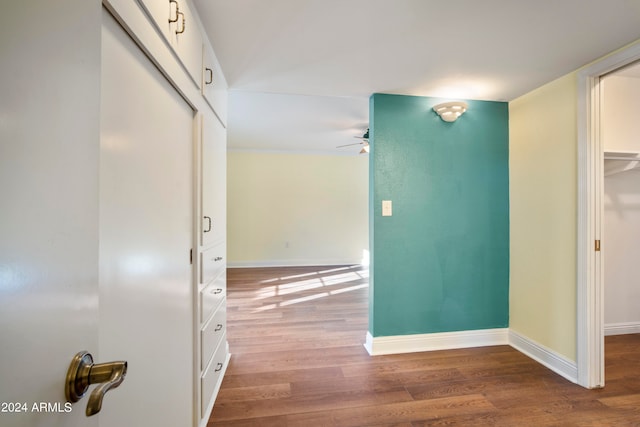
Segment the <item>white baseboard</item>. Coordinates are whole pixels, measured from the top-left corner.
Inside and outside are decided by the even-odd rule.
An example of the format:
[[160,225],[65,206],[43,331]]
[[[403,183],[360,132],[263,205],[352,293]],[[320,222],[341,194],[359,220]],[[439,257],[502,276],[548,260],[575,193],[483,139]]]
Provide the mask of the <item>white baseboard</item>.
[[347,265],[362,265],[362,259],[292,259],[288,260],[271,260],[249,261],[227,261],[227,268],[248,268],[271,267],[309,266],[324,266]]
[[640,322],[627,322],[623,323],[618,323],[606,324],[604,327],[604,335],[607,336],[616,335],[633,334],[640,333]]
[[370,355],[379,355],[429,351],[499,345],[508,345],[508,329],[504,328],[496,329],[476,330],[438,333],[394,336],[378,337],[373,338],[369,331],[366,337],[365,347]]
[[409,335],[374,337],[368,331],[364,347],[371,356],[381,355],[452,349],[501,345],[508,345],[540,363],[573,383],[577,383],[577,367],[575,362],[507,328],[493,329]]
[[512,347],[572,382],[577,384],[577,366],[575,362],[570,360],[554,351],[530,339],[523,336],[512,330],[509,330],[509,343]]

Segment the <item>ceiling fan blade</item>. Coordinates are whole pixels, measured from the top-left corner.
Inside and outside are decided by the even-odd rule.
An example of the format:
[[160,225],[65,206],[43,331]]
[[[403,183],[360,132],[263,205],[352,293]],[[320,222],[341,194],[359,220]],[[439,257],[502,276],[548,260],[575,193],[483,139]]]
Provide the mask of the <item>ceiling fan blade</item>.
[[340,148],[350,146],[358,145],[362,145],[364,143],[362,142],[358,142],[360,143],[355,143],[349,144],[338,146],[335,148]]

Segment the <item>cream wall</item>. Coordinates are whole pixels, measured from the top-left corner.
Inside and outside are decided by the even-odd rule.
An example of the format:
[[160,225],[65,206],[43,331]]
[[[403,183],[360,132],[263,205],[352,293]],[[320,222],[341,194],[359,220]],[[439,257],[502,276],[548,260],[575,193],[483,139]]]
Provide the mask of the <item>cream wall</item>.
[[545,85],[509,103],[510,125],[510,154],[509,158],[510,184],[510,328],[521,335],[571,360],[576,360],[576,281],[577,163],[577,73],[573,73]]
[[605,76],[602,80],[602,99],[603,107],[601,111],[602,115],[602,138],[605,151],[619,151],[640,152],[640,79],[614,75]]
[[368,250],[368,156],[342,156],[230,151],[228,155],[228,261],[230,266],[315,265],[362,263],[363,251]]

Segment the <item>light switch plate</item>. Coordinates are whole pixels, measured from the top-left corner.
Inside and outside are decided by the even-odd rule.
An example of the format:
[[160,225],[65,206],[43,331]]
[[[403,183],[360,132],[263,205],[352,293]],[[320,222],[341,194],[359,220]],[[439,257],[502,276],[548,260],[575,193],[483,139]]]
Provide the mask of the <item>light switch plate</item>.
[[382,203],[382,216],[392,216],[392,201],[388,200],[383,200]]

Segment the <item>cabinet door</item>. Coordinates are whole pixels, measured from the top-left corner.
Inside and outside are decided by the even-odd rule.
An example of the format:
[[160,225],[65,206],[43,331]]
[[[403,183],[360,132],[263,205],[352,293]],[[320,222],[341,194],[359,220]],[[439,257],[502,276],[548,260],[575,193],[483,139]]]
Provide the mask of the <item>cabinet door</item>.
[[169,35],[171,31],[175,31],[175,23],[177,19],[178,4],[176,1],[164,0],[139,0],[139,1],[163,36],[169,41]]
[[202,126],[201,153],[201,210],[202,219],[201,232],[201,246],[207,246],[224,241],[226,237],[226,130],[218,119],[212,113],[203,114]]
[[207,102],[213,109],[223,124],[226,126],[227,120],[227,84],[215,54],[209,44],[205,44],[203,55],[203,67],[202,90],[203,95]]
[[197,20],[195,10],[187,0],[176,0],[178,5],[177,20],[169,34],[169,40],[182,64],[198,88],[200,89],[202,62],[203,38]]
[[201,78],[203,39],[194,9],[187,0],[139,0],[145,10],[161,33],[168,41],[178,58],[198,88],[200,88]]

